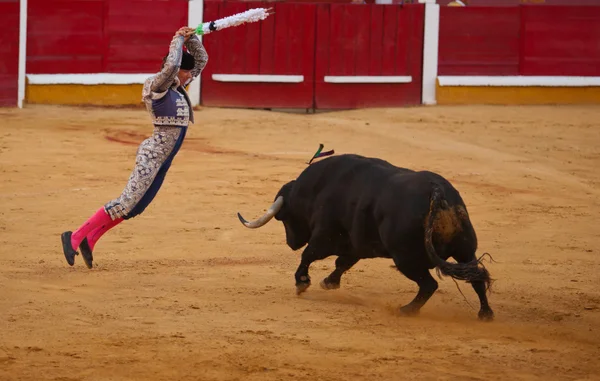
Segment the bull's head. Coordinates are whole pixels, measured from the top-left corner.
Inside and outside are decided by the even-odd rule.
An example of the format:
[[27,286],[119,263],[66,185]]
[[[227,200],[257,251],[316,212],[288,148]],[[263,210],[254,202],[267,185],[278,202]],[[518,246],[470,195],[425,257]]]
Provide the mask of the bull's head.
[[310,238],[310,230],[307,223],[295,213],[291,205],[291,196],[295,181],[291,181],[283,186],[275,197],[273,204],[269,208],[264,215],[253,221],[246,221],[239,212],[238,217],[242,224],[247,227],[253,229],[261,227],[268,223],[274,216],[276,220],[282,221],[286,234],[286,241],[288,245],[292,250],[296,250],[304,246]]

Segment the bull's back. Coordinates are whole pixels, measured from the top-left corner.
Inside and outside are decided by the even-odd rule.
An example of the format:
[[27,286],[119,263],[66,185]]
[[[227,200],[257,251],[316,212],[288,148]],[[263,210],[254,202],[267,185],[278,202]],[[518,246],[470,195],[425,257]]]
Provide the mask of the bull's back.
[[319,196],[324,193],[331,193],[331,190],[344,190],[344,194],[352,194],[355,190],[361,193],[365,192],[369,192],[372,188],[376,189],[386,183],[388,179],[400,173],[410,173],[414,171],[397,167],[382,159],[364,157],[359,155],[349,154],[334,156],[312,164],[303,171],[297,179],[296,182],[298,189],[312,196]]

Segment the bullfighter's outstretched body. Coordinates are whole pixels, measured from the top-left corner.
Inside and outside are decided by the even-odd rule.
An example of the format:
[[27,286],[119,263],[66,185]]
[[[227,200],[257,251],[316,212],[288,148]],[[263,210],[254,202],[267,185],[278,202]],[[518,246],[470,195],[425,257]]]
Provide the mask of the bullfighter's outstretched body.
[[[170,44],[169,54],[164,58],[161,71],[146,80],[143,87],[142,99],[151,116],[154,127],[153,135],[142,142],[137,151],[135,166],[121,195],[105,204],[74,232],[66,231],[61,236],[63,251],[68,263],[73,266],[78,247],[88,268],[92,268],[94,246],[103,234],[121,222],[141,214],[152,201],[163,183],[165,176],[185,137],[189,122],[194,122],[192,107],[185,88],[193,78],[199,76],[208,61],[208,56],[201,42],[192,28],[183,27],[177,31]],[[188,52],[183,51],[184,44]]]

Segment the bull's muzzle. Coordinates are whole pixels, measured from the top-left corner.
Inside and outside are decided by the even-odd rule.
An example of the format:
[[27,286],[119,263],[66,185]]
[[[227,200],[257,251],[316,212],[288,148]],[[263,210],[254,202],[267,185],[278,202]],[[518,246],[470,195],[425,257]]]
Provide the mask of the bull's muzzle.
[[284,202],[283,196],[279,196],[270,207],[263,216],[254,221],[248,222],[250,221],[245,220],[239,212],[237,214],[239,219],[243,225],[249,228],[258,228],[263,226],[267,223],[279,212],[283,205],[283,200]]

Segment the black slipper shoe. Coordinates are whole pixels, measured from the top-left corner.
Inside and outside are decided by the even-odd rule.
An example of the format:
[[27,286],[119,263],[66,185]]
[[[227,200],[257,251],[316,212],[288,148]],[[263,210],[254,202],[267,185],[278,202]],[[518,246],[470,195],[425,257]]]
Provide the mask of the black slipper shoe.
[[89,246],[87,239],[88,238],[84,238],[79,247],[80,251],[81,251],[82,257],[86,265],[89,269],[93,269],[93,258],[92,251]]
[[72,233],[71,231],[67,231],[62,233],[61,238],[63,250],[67,263],[71,266],[75,265],[74,264],[74,259],[77,254],[78,256],[78,252],[73,249],[71,245],[71,239]]

